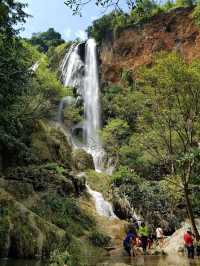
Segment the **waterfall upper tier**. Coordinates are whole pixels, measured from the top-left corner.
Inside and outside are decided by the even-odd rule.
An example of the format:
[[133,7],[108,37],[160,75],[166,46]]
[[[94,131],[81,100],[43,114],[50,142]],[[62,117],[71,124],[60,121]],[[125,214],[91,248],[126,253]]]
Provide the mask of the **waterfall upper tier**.
[[84,113],[84,121],[78,125],[78,129],[82,124],[83,143],[80,143],[80,146],[93,156],[96,171],[101,171],[104,169],[103,164],[103,158],[105,154],[103,150],[101,141],[99,135],[101,127],[101,119],[100,96],[100,92],[98,74],[97,54],[96,43],[94,39],[89,39],[86,43],[74,44],[71,46],[68,52],[65,56],[61,65],[62,80],[65,86],[75,88],[77,97],[82,97],[83,101]]

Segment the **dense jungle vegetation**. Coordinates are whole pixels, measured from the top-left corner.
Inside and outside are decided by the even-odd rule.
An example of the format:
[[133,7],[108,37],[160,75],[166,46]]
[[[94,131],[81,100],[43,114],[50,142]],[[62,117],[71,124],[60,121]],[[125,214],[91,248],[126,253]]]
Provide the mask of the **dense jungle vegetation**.
[[199,179],[198,175],[199,171],[199,146],[198,141],[199,135],[198,131],[199,125],[199,103],[198,99],[200,78],[199,73],[200,61],[196,60],[188,65],[180,56],[175,53],[167,53],[163,52],[155,57],[153,66],[151,68],[147,67],[143,67],[137,71],[135,80],[131,80],[129,72],[122,73],[121,85],[112,85],[104,88],[102,96],[104,118],[105,125],[102,131],[102,136],[107,153],[115,159],[117,171],[113,175],[113,185],[114,195],[127,198],[134,208],[139,208],[139,211],[148,219],[156,219],[151,223],[156,223],[160,220],[164,227],[176,227],[185,214],[182,210],[185,205],[185,197],[190,195],[192,199],[194,211],[197,216],[199,215]]
[[[36,34],[29,40],[20,38],[18,24],[25,21],[27,16],[24,12],[25,5],[15,1],[5,0],[0,2],[0,73],[0,187],[0,257],[29,258],[41,257],[43,258],[50,257],[53,265],[57,257],[57,253],[64,251],[61,264],[64,260],[74,266],[90,264],[89,260],[98,254],[103,252],[102,248],[110,241],[96,226],[95,219],[80,208],[79,195],[85,191],[85,182],[84,177],[77,177],[72,171],[76,171],[72,152],[66,138],[60,129],[52,124],[56,121],[58,105],[61,98],[71,93],[71,90],[64,88],[58,78],[58,66],[62,57],[70,43],[66,43],[62,40],[61,35],[51,28],[47,32]],[[83,256],[90,251],[91,256]]]
[[[101,134],[105,150],[116,166],[112,176],[106,176],[104,180],[102,174],[94,173],[92,160],[83,151],[73,152],[61,130],[52,126],[56,119],[58,103],[62,97],[74,94],[71,88],[64,88],[60,81],[59,64],[72,42],[66,43],[58,32],[51,28],[45,32],[34,34],[30,40],[19,37],[18,25],[26,20],[27,16],[24,12],[25,5],[11,0],[3,0],[0,4],[0,207],[1,211],[0,230],[0,256],[4,256],[34,258],[39,252],[42,257],[51,256],[52,265],[62,265],[63,261],[72,266],[87,265],[89,259],[83,255],[89,250],[97,259],[103,247],[107,246],[110,240],[97,226],[94,217],[80,208],[80,194],[86,201],[88,196],[85,192],[85,177],[78,177],[73,173],[85,170],[89,181],[102,189],[107,197],[112,200],[115,212],[122,219],[131,218],[133,208],[154,228],[160,224],[168,235],[173,232],[188,215],[190,219],[195,233],[199,238],[194,219],[200,215],[200,195],[199,191],[200,153],[199,147],[200,131],[200,60],[194,60],[188,64],[180,54],[163,52],[155,55],[152,65],[141,67],[134,72],[129,69],[122,69],[119,84],[112,84],[102,81],[101,96],[103,123]],[[193,18],[198,26],[200,22],[200,4],[189,0],[178,0],[160,5],[148,0],[137,0],[130,8],[130,12],[114,11],[93,22],[92,26],[88,28],[88,35],[95,38],[100,46],[110,33],[115,36],[118,30],[128,27],[141,25],[150,20],[152,16],[182,6],[193,9]],[[82,107],[73,107],[65,111],[65,124],[69,127],[82,120]],[[88,161],[77,170],[77,160]],[[43,238],[43,249],[38,245]],[[30,235],[36,240],[32,243]],[[64,251],[62,257],[57,255]],[[11,242],[10,250],[7,246]]]

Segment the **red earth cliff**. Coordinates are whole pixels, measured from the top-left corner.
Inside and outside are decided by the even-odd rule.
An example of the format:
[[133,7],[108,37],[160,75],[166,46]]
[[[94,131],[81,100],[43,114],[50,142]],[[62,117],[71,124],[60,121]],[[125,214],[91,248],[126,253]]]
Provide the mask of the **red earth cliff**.
[[101,47],[100,60],[101,58],[101,68],[102,80],[109,82],[118,82],[122,69],[133,70],[140,66],[145,64],[148,65],[152,63],[152,57],[155,53],[163,50],[168,51],[176,51],[181,53],[186,60],[190,61],[196,58],[200,58],[200,29],[196,26],[192,17],[192,12],[191,8],[178,8],[166,13],[160,14],[152,18],[150,22],[138,27],[134,26],[121,30],[113,40],[108,40],[104,41]]

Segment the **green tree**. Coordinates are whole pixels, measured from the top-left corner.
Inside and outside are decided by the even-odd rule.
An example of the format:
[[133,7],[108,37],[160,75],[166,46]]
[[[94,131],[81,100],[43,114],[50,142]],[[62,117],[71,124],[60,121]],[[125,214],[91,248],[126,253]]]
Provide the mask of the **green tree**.
[[25,22],[27,15],[23,10],[26,6],[27,5],[13,0],[1,0],[0,5],[0,33],[3,34],[0,38],[5,37],[9,38],[13,36],[19,32],[19,29],[16,29],[16,24]]
[[93,37],[97,42],[101,43],[101,41],[107,37],[111,36],[113,29],[113,20],[115,19],[116,13],[114,12],[109,13],[111,14],[107,14],[98,19],[94,21],[93,20],[93,25],[88,27],[87,32],[89,37]]
[[120,147],[124,144],[125,140],[129,134],[129,127],[126,121],[124,121],[120,119],[111,119],[109,122],[102,131],[102,136],[104,145],[106,150],[109,154],[111,156],[115,158],[116,160],[116,164],[118,163],[119,157],[119,153]]
[[176,0],[175,6],[178,7],[193,7],[196,1],[192,0]]
[[30,43],[35,46],[37,47],[40,52],[46,52],[48,51],[50,47],[55,47],[65,42],[61,37],[61,34],[55,31],[54,28],[50,28],[45,32],[39,33],[35,33],[33,34],[31,40],[30,38]]
[[188,213],[196,238],[199,239],[199,234],[195,223],[193,211],[191,204],[190,193],[190,189],[198,156],[196,150],[198,150],[200,106],[199,98],[200,96],[199,86],[200,78],[200,61],[195,61],[189,65],[179,56],[175,53],[167,54],[163,53],[155,59],[154,65],[151,69],[147,68],[143,68],[140,72],[140,76],[139,85],[143,94],[143,109],[138,118],[139,123],[138,125],[140,137],[140,144],[142,149],[149,153],[153,157],[168,164],[170,173],[168,177],[172,182],[176,183],[178,187],[182,189],[185,199]]

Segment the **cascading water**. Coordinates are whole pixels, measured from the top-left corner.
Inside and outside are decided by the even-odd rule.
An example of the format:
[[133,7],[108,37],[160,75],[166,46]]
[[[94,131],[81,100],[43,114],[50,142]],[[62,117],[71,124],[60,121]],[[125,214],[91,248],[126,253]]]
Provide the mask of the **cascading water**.
[[[79,46],[83,44],[73,44],[66,55],[61,65],[62,80],[65,86],[76,88],[77,94],[83,98],[84,106],[84,115],[85,121],[79,125],[75,125],[74,129],[81,126],[83,131],[84,143],[79,143],[79,145],[76,144],[75,146],[80,146],[92,155],[96,171],[101,171],[104,169],[103,164],[104,151],[103,150],[99,135],[100,127],[101,129],[100,116],[99,87],[98,72],[96,50],[96,43],[94,39],[89,39],[85,45],[85,63],[81,58],[79,52]],[[59,111],[61,115],[63,106],[61,102]]]
[[67,54],[66,54],[60,67],[62,75],[63,84],[67,87],[73,87],[77,89],[79,93],[82,93],[83,75],[84,64],[81,59],[78,52],[78,46],[80,46],[76,44],[72,44]]
[[[76,148],[77,146],[82,148],[92,155],[94,162],[95,170],[99,172],[105,170],[103,164],[103,158],[105,154],[102,145],[99,135],[100,127],[101,129],[100,116],[99,86],[98,73],[98,68],[96,50],[96,43],[94,39],[89,39],[86,43],[84,48],[84,61],[80,55],[80,45],[84,45],[82,44],[72,45],[65,57],[61,65],[62,78],[64,85],[75,88],[77,93],[78,97],[82,97],[84,106],[84,115],[85,121],[77,125],[75,125],[74,129],[81,128],[84,136],[84,142],[77,145],[73,139],[73,132],[72,137],[73,147]],[[87,185],[88,192],[92,197],[95,203],[96,209],[98,214],[105,216],[109,218],[117,218],[114,213],[111,205],[109,202],[105,201],[101,193],[93,190]],[[62,122],[63,109],[66,103],[69,103],[69,98],[65,98],[60,104],[59,111],[60,122]]]
[[93,157],[94,162],[96,171],[102,171],[102,159],[104,154],[99,136],[99,132],[101,127],[100,122],[100,113],[99,90],[98,70],[97,66],[96,43],[94,39],[89,39],[86,44],[86,51],[85,68],[84,91],[83,98],[84,96],[84,104],[86,123],[86,142],[88,151]]
[[102,194],[98,192],[93,190],[87,185],[87,189],[89,194],[93,197],[95,204],[97,213],[102,216],[104,216],[111,219],[116,218],[117,218],[113,211],[112,205],[103,198]]

